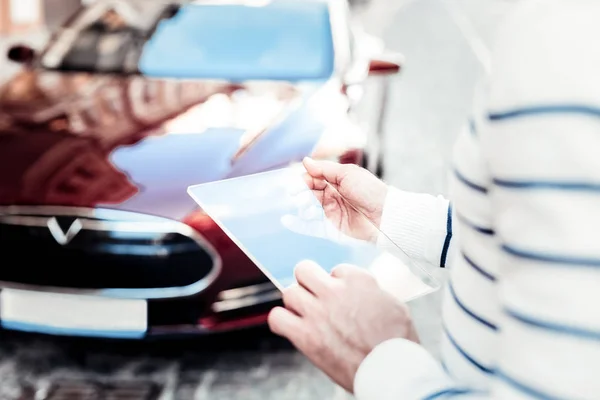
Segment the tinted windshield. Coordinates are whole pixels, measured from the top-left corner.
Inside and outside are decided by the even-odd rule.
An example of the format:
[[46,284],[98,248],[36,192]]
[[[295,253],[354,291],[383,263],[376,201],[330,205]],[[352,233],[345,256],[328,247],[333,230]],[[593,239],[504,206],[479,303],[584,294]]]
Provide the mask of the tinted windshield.
[[[50,63],[44,66],[62,69],[107,72],[140,72],[151,77],[162,77],[240,80],[300,80],[327,79],[334,71],[334,52],[328,5],[324,2],[309,0],[276,0],[265,5],[255,6],[236,4],[189,4],[182,6],[176,14],[169,18],[159,11],[152,13],[150,20],[161,14],[152,33],[141,29],[131,20],[133,13],[125,18],[116,18],[122,14],[119,9],[107,9],[98,14],[111,23],[103,23],[100,30],[98,22],[77,26],[79,34],[62,40],[61,49],[71,48],[67,51],[53,52],[60,55],[61,61],[49,57]],[[71,40],[71,46],[63,46]],[[124,22],[119,25],[113,21]]]
[[333,66],[332,40],[327,5],[308,0],[296,1],[276,1],[266,6],[256,7],[236,5],[190,5],[182,8],[174,18],[162,22],[153,37],[146,45],[139,64],[141,71],[147,75],[241,79],[306,79],[325,78],[331,75]]

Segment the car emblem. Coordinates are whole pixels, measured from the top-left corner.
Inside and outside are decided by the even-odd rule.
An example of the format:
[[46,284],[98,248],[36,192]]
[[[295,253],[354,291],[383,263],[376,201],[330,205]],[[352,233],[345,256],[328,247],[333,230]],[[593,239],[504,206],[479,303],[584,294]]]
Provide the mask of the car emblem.
[[66,232],[60,226],[56,217],[53,217],[48,220],[47,225],[51,234],[58,244],[62,245],[66,245],[79,233],[83,226],[79,219],[75,219],[68,228]]

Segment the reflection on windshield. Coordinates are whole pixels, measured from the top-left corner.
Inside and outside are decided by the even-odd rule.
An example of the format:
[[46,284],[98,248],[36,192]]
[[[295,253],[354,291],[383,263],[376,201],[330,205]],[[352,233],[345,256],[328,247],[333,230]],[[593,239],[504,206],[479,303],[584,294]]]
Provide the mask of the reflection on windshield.
[[296,0],[278,0],[263,4],[197,3],[180,5],[176,2],[137,0],[104,0],[84,8],[50,42],[41,57],[41,65],[47,69],[75,71],[139,74],[160,78],[214,79],[236,81],[259,80],[324,80],[332,76],[334,65],[333,39],[327,2]]
[[158,21],[171,15],[175,12],[176,6],[167,2],[152,2],[144,0],[106,0],[96,2],[81,10],[71,22],[69,26],[61,31],[49,45],[42,58],[42,65],[47,68],[67,70],[109,72],[123,72],[134,73],[138,72],[138,62],[145,43],[152,33]]
[[260,79],[297,80],[328,79],[333,72],[333,42],[327,2],[300,0],[274,1],[261,7],[240,5],[189,5],[182,7],[174,17],[160,22],[155,33],[145,46],[139,64],[140,71],[145,75],[158,77],[201,78],[240,80]]

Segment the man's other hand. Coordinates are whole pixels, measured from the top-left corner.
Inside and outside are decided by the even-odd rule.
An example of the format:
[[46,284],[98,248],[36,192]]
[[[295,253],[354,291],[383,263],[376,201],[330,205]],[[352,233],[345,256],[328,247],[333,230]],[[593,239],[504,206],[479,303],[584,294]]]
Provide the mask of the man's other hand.
[[354,378],[360,364],[375,347],[388,339],[403,338],[419,342],[407,306],[399,302],[391,295],[381,290],[373,276],[364,270],[352,265],[341,265],[335,268],[330,275],[313,262],[305,261],[296,266],[295,274],[298,284],[287,288],[283,294],[284,307],[274,308],[269,316],[269,326],[273,332],[287,338],[319,368],[338,384],[352,393]]

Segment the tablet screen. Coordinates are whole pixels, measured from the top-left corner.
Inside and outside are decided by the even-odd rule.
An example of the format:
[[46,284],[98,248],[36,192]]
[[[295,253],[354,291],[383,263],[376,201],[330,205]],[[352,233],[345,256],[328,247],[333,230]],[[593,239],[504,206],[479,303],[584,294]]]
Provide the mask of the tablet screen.
[[[306,170],[300,165],[267,172],[192,186],[187,191],[198,204],[278,288],[282,289],[295,282],[294,267],[303,260],[313,260],[328,272],[340,264],[352,264],[368,270],[376,277],[382,287],[405,302],[439,289],[439,283],[424,269],[418,266],[395,244],[362,214],[356,212],[351,224],[343,223],[339,215],[323,208],[320,201],[307,184],[305,178]],[[343,197],[343,205],[354,209]]]

